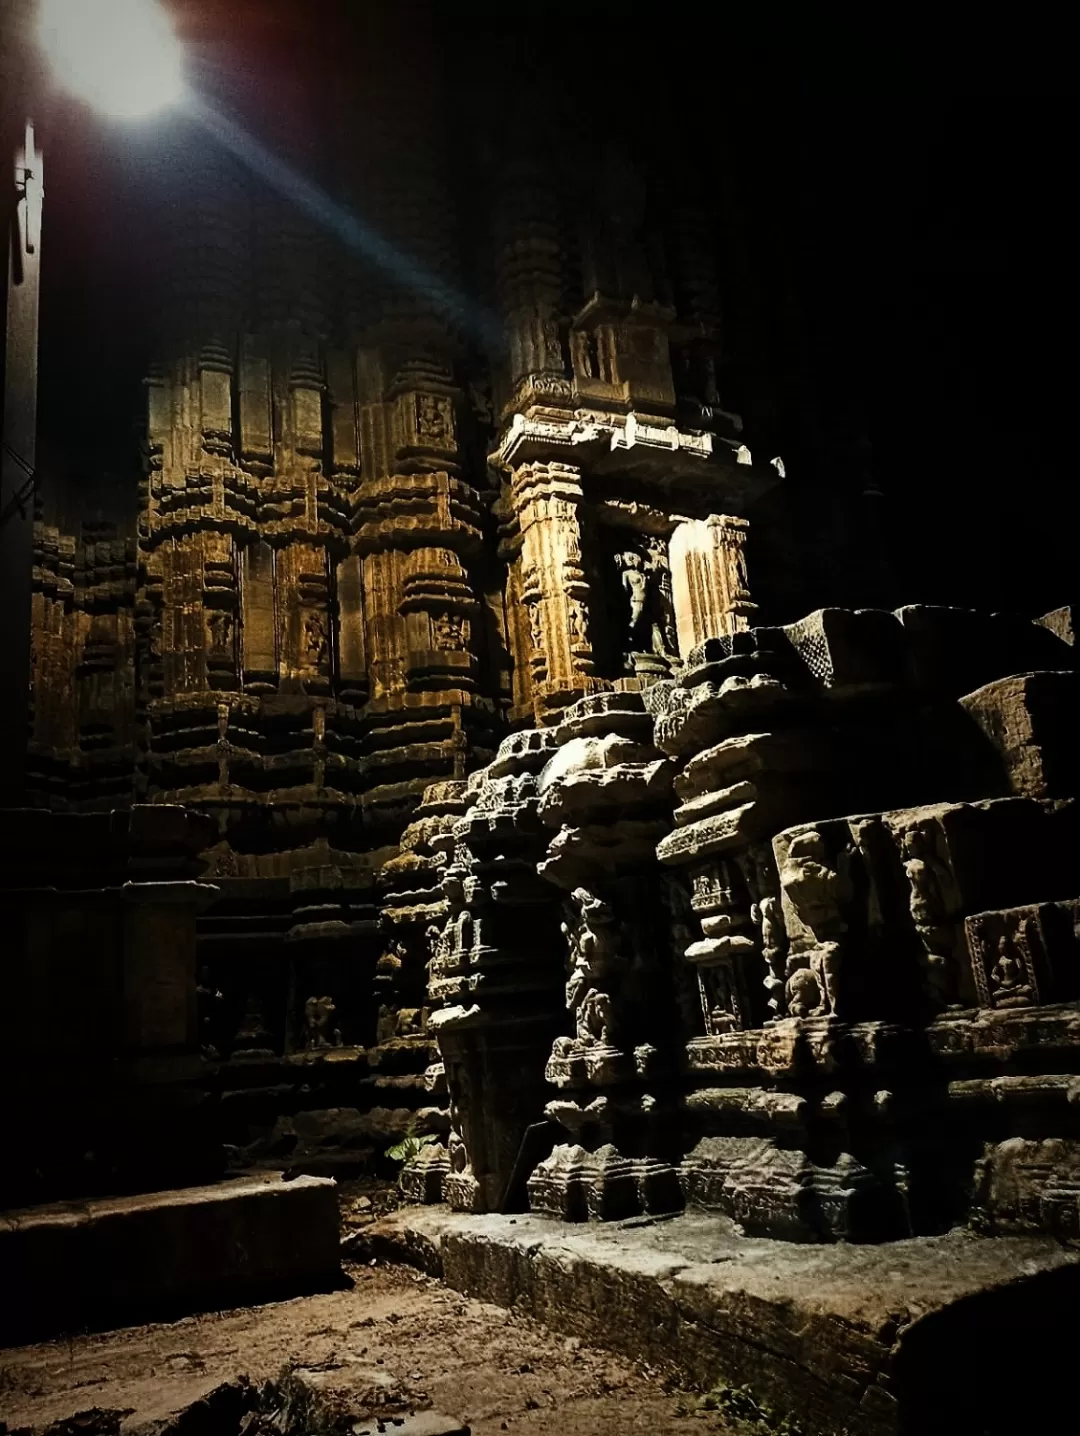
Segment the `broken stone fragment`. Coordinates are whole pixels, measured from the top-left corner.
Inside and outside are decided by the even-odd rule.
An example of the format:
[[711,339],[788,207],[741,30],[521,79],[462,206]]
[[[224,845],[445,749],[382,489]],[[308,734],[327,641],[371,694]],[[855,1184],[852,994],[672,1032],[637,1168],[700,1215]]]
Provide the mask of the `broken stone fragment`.
[[998,756],[1005,790],[1019,796],[1042,798],[1073,796],[1078,790],[1079,768],[1076,735],[1080,728],[1080,675],[1073,671],[1039,671],[1002,678],[962,697],[959,701]]

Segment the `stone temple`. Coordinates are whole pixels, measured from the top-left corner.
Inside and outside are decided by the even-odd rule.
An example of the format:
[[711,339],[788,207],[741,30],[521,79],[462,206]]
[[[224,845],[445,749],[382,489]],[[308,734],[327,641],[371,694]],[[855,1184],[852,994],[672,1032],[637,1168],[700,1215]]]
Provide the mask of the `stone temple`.
[[[905,604],[901,578],[865,607],[867,553],[852,525],[836,553],[852,576],[849,605],[789,607],[782,570],[801,535],[783,531],[785,464],[730,397],[713,214],[689,153],[649,167],[529,71],[475,125],[472,190],[447,158],[455,77],[403,12],[369,15],[363,80],[321,95],[324,147],[314,158],[287,112],[256,141],[208,102],[202,144],[172,159],[155,214],[141,416],[114,439],[127,455],[110,512],[40,496],[33,531],[30,725],[22,806],[2,815],[0,1065],[6,1098],[0,1253],[18,1297],[0,1318],[11,1342],[81,1323],[98,1300],[91,1281],[69,1310],[34,1293],[64,1211],[65,1258],[99,1273],[104,1237],[74,1234],[72,1211],[113,1212],[112,1260],[124,1267],[123,1222],[189,1221],[194,1247],[226,1253],[231,1223],[259,1233],[243,1299],[297,1287],[338,1262],[332,1177],[382,1170],[388,1146],[406,1144],[397,1242],[437,1248],[482,1295],[508,1283],[558,1328],[558,1299],[506,1274],[521,1257],[507,1218],[539,1244],[585,1231],[727,1232],[724,1262],[776,1263],[775,1291],[716,1308],[716,1365],[818,1431],[915,1431],[905,1403],[937,1359],[914,1318],[931,1308],[962,1372],[999,1359],[971,1331],[1059,1333],[1080,1281],[1070,1245],[1080,1236],[1080,710],[1072,612]],[[898,1262],[911,1274],[851,1373],[846,1310],[829,1283],[879,1287]],[[208,1296],[183,1242],[154,1276],[191,1308]],[[692,1375],[709,1364],[673,1325]],[[822,1293],[813,1323],[804,1314],[809,1270]],[[996,1380],[1020,1381],[1036,1340]],[[939,1292],[942,1262],[957,1268],[957,1295]],[[808,1395],[797,1373],[834,1362]]]

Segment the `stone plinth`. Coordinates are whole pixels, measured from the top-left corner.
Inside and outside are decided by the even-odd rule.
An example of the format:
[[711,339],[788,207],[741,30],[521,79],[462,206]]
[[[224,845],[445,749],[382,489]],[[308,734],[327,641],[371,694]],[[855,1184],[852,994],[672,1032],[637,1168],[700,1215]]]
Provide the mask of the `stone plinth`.
[[[404,1209],[370,1226],[352,1242],[351,1256],[393,1258],[421,1266],[464,1294],[526,1312],[553,1328],[640,1359],[670,1363],[705,1388],[748,1386],[760,1406],[791,1416],[805,1436],[892,1436],[897,1433],[1011,1432],[1048,1425],[1069,1390],[1072,1317],[1080,1287],[1080,1256],[1045,1238],[981,1239],[962,1231],[875,1246],[814,1246],[743,1237],[725,1218],[695,1214],[572,1228],[534,1216],[466,1216],[429,1208]],[[1008,1352],[988,1380],[987,1358],[992,1352]]]
[[333,1181],[303,1176],[285,1183],[276,1177],[247,1177],[215,1185],[77,1203],[60,1203],[0,1214],[0,1343],[16,1344],[86,1327],[100,1328],[327,1289],[340,1279],[337,1194]]

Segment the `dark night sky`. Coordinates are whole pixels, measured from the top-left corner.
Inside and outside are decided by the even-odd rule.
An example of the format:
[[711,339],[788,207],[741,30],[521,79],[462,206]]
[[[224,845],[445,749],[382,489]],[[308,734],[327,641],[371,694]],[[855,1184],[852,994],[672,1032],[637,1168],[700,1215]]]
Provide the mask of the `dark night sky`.
[[[485,77],[527,63],[580,102],[586,129],[607,123],[647,149],[675,142],[719,214],[719,245],[728,262],[731,345],[749,417],[770,401],[791,477],[810,497],[842,475],[851,440],[863,431],[871,441],[903,598],[1041,608],[1072,598],[1066,379],[1075,300],[1071,265],[1064,87],[1056,83],[1058,38],[1009,29],[947,34],[908,11],[862,17],[858,26],[755,12],[751,17],[672,6],[647,21],[638,6],[513,7],[437,4],[439,33],[452,59],[452,125],[478,104],[499,104]],[[45,122],[50,143],[43,331],[45,459],[96,494],[123,480],[90,476],[102,466],[91,434],[117,433],[144,360],[138,339],[151,262],[139,199],[148,175],[167,183],[168,137],[154,127],[136,136],[100,124],[70,104],[54,100]],[[181,7],[201,72],[226,89],[242,55],[249,95],[269,67],[315,74],[340,47],[315,40],[314,15],[328,21],[340,8],[331,2],[185,0]],[[652,112],[666,116],[662,139],[641,129]],[[280,100],[280,87],[261,86],[268,107]],[[528,36],[524,27],[542,16],[543,33]]]

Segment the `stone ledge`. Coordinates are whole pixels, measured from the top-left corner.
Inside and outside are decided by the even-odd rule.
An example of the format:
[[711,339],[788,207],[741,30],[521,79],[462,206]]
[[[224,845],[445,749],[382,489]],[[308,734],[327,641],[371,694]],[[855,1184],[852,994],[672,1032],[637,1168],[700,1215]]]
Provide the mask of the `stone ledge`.
[[439,1276],[463,1294],[523,1310],[553,1328],[634,1357],[673,1364],[696,1384],[748,1385],[763,1404],[793,1415],[807,1436],[893,1436],[909,1432],[1013,1432],[1050,1416],[1067,1391],[1071,1359],[1067,1349],[1080,1290],[1080,1254],[1043,1238],[981,1238],[964,1231],[880,1245],[802,1245],[743,1237],[722,1217],[702,1213],[573,1227],[530,1216],[466,1216],[435,1207],[395,1212],[346,1240],[348,1255],[409,1262]]
[[278,1174],[248,1176],[207,1186],[91,1201],[60,1203],[0,1214],[0,1344],[10,1345],[89,1327],[100,1328],[328,1289],[341,1281],[338,1216],[335,1182],[304,1176],[284,1183]]

